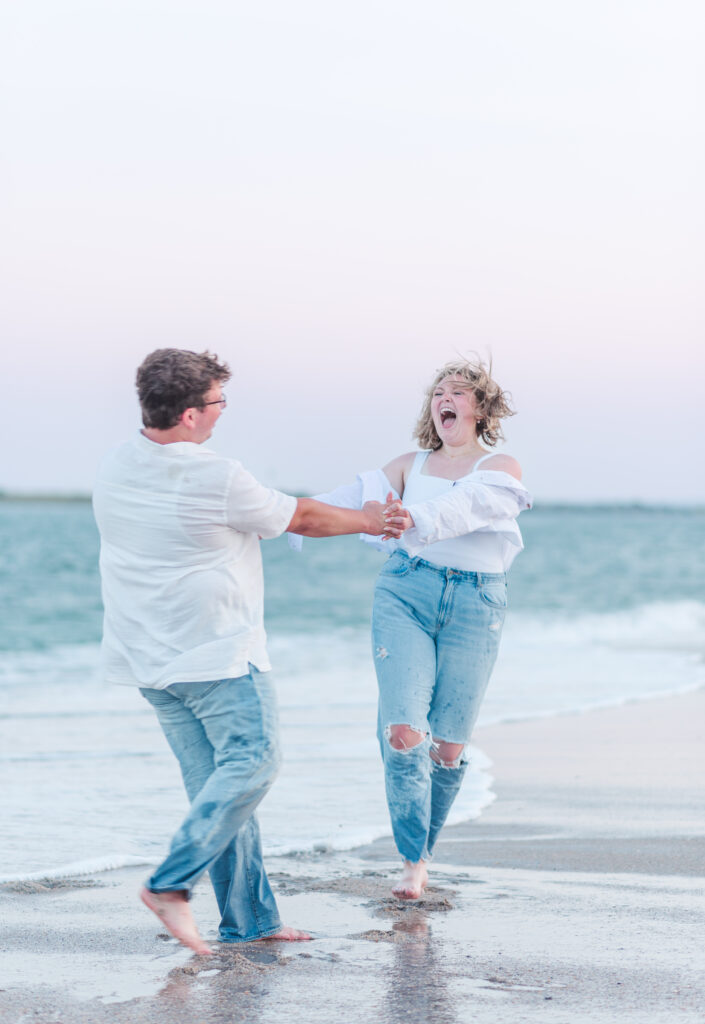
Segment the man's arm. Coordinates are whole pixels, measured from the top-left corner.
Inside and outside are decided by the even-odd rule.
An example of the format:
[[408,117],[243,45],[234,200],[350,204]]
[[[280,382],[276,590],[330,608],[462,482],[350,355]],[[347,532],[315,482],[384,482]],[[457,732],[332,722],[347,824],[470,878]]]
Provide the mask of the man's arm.
[[394,502],[391,492],[387,500],[387,512],[384,505],[378,502],[367,502],[362,510],[357,510],[334,507],[309,498],[298,498],[294,515],[287,528],[287,532],[312,537],[323,537],[361,533],[370,534],[374,536],[399,537],[405,528],[405,517],[398,514],[400,503]]

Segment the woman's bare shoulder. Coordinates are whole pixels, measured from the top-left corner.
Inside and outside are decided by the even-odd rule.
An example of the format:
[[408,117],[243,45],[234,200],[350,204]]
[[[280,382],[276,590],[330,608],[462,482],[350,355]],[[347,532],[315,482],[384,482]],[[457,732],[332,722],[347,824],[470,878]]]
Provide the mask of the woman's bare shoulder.
[[389,469],[404,468],[410,468],[413,462],[417,452],[413,451],[412,452],[404,453],[394,458],[383,468],[386,473]]
[[417,453],[412,451],[407,453],[402,454],[393,459],[383,467],[383,470],[396,492],[401,495],[403,492],[405,484]]
[[502,453],[498,453],[490,458],[483,460],[482,464],[479,468],[479,471],[488,470],[500,471],[508,473],[513,476],[518,480],[522,480],[522,471],[519,462],[512,456]]

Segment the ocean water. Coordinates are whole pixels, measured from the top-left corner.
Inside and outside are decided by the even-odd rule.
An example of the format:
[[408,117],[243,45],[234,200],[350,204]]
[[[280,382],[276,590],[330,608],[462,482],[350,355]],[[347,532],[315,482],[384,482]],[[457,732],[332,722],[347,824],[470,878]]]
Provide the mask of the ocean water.
[[[98,674],[98,650],[102,612],[97,568],[98,538],[88,502],[2,501],[0,507],[0,779],[6,826],[0,835],[0,880],[58,875],[159,860],[186,806],[177,767],[150,709],[135,689],[105,686]],[[510,572],[510,605],[499,660],[482,710],[480,724],[572,712],[691,689],[705,684],[705,509],[538,507],[521,518],[526,547]],[[285,767],[259,812],[267,851],[277,854],[331,848],[349,848],[389,832],[375,736],[375,684],[368,633],[373,580],[384,557],[353,538],[305,542],[302,556],[290,551],[284,539],[264,543],[267,627],[280,700]],[[472,766],[451,820],[475,818],[493,798],[491,767],[481,750],[472,747]]]

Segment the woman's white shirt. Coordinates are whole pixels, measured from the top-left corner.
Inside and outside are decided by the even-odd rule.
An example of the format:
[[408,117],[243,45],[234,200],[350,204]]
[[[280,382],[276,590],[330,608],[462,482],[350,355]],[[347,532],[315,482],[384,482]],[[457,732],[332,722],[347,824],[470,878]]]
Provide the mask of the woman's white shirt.
[[[501,572],[507,570],[524,545],[516,519],[520,512],[531,507],[532,499],[524,485],[510,474],[502,471],[476,469],[456,482],[420,474],[420,469],[430,452],[419,452],[413,464],[422,483],[410,491],[409,484],[413,482],[414,468],[405,486],[404,503],[416,524],[397,541],[361,535],[361,539],[388,553],[401,548],[412,557],[420,557],[436,563],[469,571]],[[316,496],[317,500],[341,507],[360,508],[368,500],[385,501],[389,491],[399,498],[382,469],[360,473],[354,482]],[[289,534],[289,543],[296,551],[301,549],[303,538]],[[450,541],[454,547],[444,550],[433,546]],[[477,534],[469,543],[468,535]]]

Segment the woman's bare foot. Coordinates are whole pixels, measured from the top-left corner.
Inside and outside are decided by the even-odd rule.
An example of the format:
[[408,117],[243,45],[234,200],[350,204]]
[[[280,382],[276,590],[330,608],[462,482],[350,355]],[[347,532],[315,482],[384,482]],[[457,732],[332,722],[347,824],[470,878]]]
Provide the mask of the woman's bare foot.
[[428,875],[424,861],[412,862],[405,859],[403,873],[400,882],[392,888],[392,893],[398,898],[411,900],[420,898],[428,883]]
[[280,930],[274,934],[265,936],[255,941],[269,941],[274,940],[295,942],[293,941],[308,941],[312,939],[312,936],[306,932],[287,926],[283,926]]
[[212,951],[201,938],[197,928],[188,902],[181,892],[174,892],[154,893],[143,887],[140,893],[141,900],[152,912],[156,914],[170,934],[180,942],[200,955],[211,955]]

